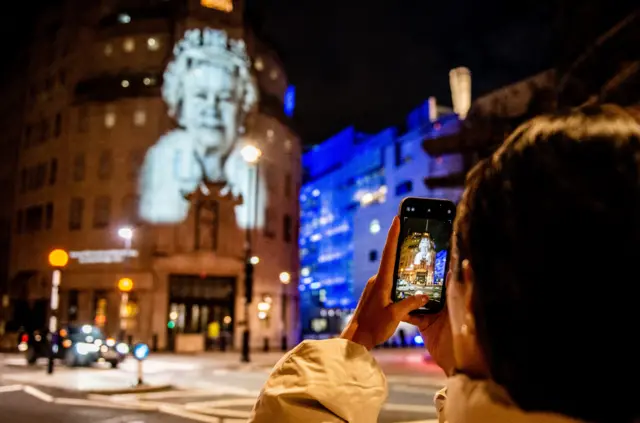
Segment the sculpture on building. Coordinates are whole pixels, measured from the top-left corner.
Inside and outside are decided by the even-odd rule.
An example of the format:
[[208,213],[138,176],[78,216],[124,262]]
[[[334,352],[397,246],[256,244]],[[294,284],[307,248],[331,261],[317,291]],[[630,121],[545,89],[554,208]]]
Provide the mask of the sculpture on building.
[[199,189],[205,189],[206,183],[224,183],[224,191],[230,191],[234,196],[242,196],[244,201],[236,206],[236,221],[240,227],[263,226],[266,189],[254,186],[259,180],[252,165],[245,163],[240,154],[247,117],[254,110],[258,100],[258,90],[251,72],[251,64],[243,41],[229,38],[225,31],[208,29],[194,29],[186,31],[183,39],[174,46],[174,58],[167,65],[161,94],[168,107],[168,112],[178,126],[164,135],[147,151],[140,174],[140,194],[139,213],[142,220],[156,224],[176,224],[186,220],[190,207],[189,194]]

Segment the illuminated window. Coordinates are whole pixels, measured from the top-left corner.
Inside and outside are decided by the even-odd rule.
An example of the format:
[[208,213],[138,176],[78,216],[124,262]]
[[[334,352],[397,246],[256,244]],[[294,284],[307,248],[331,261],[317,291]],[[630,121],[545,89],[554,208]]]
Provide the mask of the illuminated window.
[[114,127],[116,122],[116,116],[115,112],[107,112],[104,117],[104,121],[105,127],[110,128]]
[[153,38],[148,38],[147,41],[147,45],[148,49],[152,51],[156,51],[159,49],[160,45],[157,39]]
[[254,66],[256,70],[261,71],[264,69],[264,64],[263,60],[259,57],[255,60]]
[[381,228],[381,226],[379,220],[375,219],[370,222],[369,230],[371,234],[376,234],[380,232]]
[[201,0],[200,3],[203,7],[219,10],[225,12],[233,12],[233,0]]
[[113,47],[111,43],[106,43],[104,47],[104,52],[105,56],[111,56],[113,52]]
[[130,15],[126,14],[120,14],[118,17],[118,21],[123,24],[126,24],[131,22],[131,18]]
[[123,80],[121,81],[121,85],[124,89],[125,88],[129,87],[130,84],[128,80]]
[[134,51],[135,47],[135,43],[133,38],[128,38],[124,41],[123,46],[123,48],[125,52],[130,52]]
[[134,113],[133,122],[134,120],[134,125],[139,126],[143,126],[146,122],[146,112],[143,110],[136,110]]

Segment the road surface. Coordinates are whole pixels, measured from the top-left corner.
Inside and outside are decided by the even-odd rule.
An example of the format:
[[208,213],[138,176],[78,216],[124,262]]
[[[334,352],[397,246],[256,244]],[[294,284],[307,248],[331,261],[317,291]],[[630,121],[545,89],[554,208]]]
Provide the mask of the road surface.
[[[100,390],[129,387],[135,379],[135,366],[133,361],[127,362],[119,369],[98,368],[84,369],[69,369],[58,366],[53,376],[46,376],[43,363],[33,367],[25,366],[19,356],[6,356],[0,359],[0,413],[6,423],[36,422],[46,416],[47,422],[86,422],[88,416],[92,423],[171,423],[200,421],[207,423],[238,423],[246,420],[258,393],[278,355],[271,357],[255,355],[252,365],[240,365],[235,354],[205,354],[197,356],[163,355],[157,354],[145,362],[145,380],[155,384],[171,384],[173,388],[165,391],[139,394],[123,393],[107,395]],[[379,423],[429,422],[436,418],[432,403],[433,394],[443,385],[443,376],[435,366],[424,361],[420,350],[387,350],[374,353],[388,378],[389,396],[379,419]]]

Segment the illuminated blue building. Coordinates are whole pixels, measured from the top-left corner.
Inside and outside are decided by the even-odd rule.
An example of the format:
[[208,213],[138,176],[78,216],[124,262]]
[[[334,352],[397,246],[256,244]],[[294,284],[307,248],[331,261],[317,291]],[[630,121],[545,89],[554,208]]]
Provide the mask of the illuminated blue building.
[[462,169],[462,158],[457,155],[430,157],[423,150],[422,143],[426,140],[456,133],[461,125],[457,115],[448,113],[438,117],[430,107],[433,103],[426,102],[409,115],[404,132],[390,127],[374,135],[365,135],[350,127],[310,150],[303,157],[305,180],[300,194],[301,220],[299,244],[301,269],[300,286],[302,330],[305,337],[321,337],[339,333],[355,305],[367,280],[376,273],[388,226],[397,212],[398,204],[404,196],[415,196],[445,198],[457,201],[460,194],[460,188],[429,190],[424,183],[424,177],[443,175]]

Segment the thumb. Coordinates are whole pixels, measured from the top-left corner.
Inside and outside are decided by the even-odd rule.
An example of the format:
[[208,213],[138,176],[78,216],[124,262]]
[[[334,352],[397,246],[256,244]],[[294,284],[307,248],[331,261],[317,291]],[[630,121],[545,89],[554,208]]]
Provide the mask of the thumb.
[[421,307],[427,303],[429,299],[427,295],[416,295],[405,299],[397,303],[395,303],[390,306],[393,315],[397,320],[401,320],[412,311],[413,311]]

